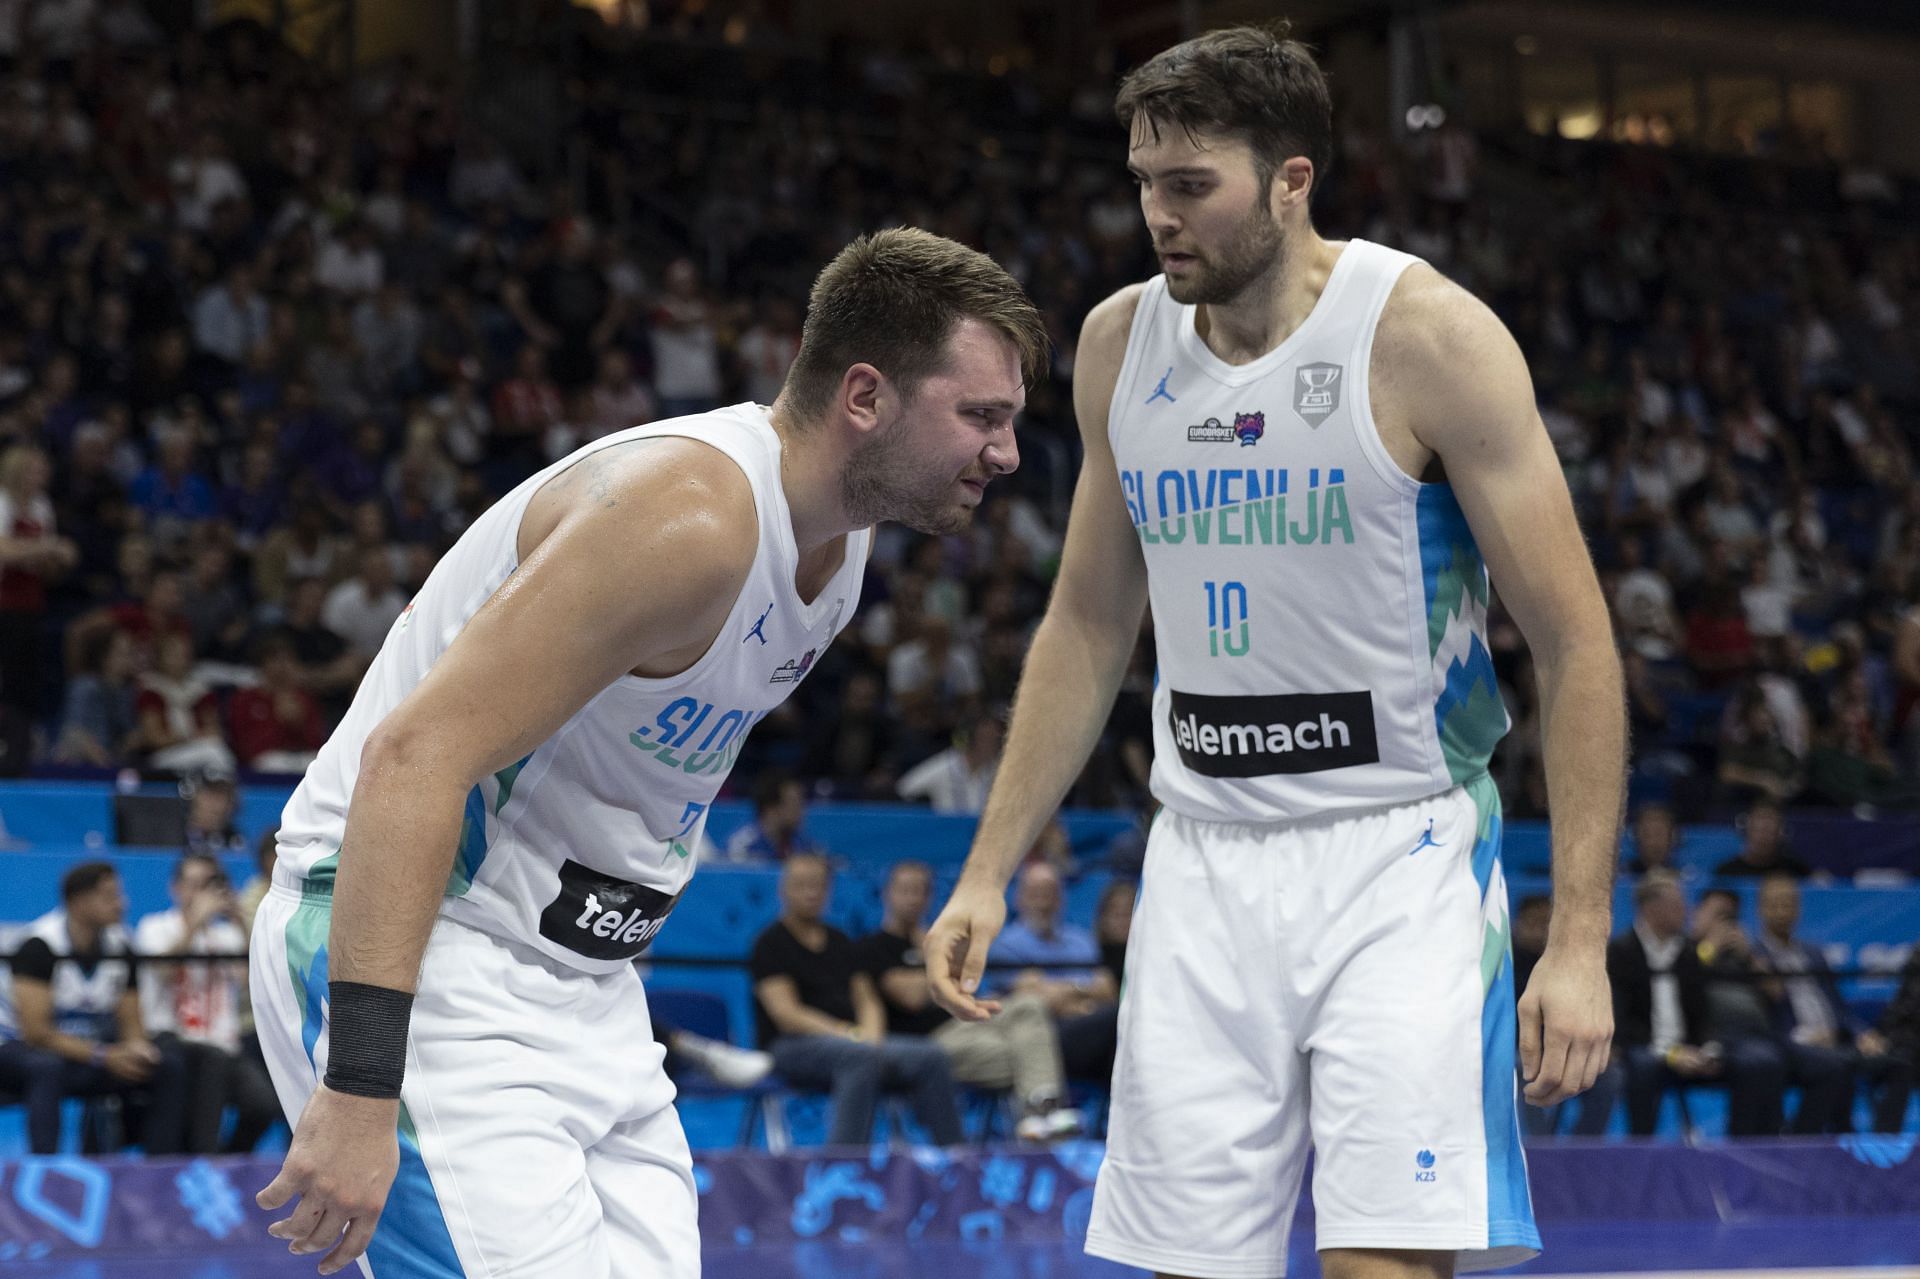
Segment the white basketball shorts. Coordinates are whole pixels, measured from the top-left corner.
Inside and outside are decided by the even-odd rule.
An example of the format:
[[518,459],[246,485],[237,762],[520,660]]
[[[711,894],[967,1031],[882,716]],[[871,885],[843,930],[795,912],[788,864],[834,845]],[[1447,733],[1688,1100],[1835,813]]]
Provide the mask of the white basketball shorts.
[[1290,1225],[1309,1147],[1315,1151],[1316,1247],[1457,1251],[1459,1271],[1514,1265],[1539,1251],[1515,1109],[1516,1020],[1497,791],[1486,777],[1414,803],[1276,826],[1199,822],[1162,810],[1152,829],[1128,952],[1106,1161],[1099,1173],[1086,1250],[1105,1259],[1202,1279],[1271,1279],[1284,1274]]
[[[567,969],[535,953],[443,918],[432,928],[414,1005],[400,1114],[400,1167],[372,1244],[358,1264],[369,1279],[694,1279],[700,1272],[696,1193],[690,1156],[636,972],[590,975]],[[295,1122],[325,1071],[328,1045],[328,938],[332,901],[327,893],[278,875],[256,916],[249,967],[257,1030],[283,1109]]]

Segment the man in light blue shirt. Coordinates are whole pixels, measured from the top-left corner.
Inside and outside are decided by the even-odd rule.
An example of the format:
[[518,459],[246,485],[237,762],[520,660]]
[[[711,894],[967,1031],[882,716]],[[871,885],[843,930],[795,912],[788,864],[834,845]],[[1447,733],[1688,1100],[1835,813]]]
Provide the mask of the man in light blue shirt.
[[[1103,966],[1100,946],[1091,932],[1061,919],[1064,902],[1060,875],[1052,865],[1038,861],[1022,870],[1015,898],[1016,918],[996,937],[989,955],[988,985],[1013,994],[1033,993],[1042,999],[1057,1025],[1065,1067],[1069,1077],[1104,1082],[1111,1074],[1117,1026],[1118,977]],[[1012,973],[1001,965],[1027,965]]]
[[1050,864],[1038,863],[1028,866],[1020,876],[1015,903],[1017,916],[994,941],[991,953],[992,964],[1022,964],[1045,970],[1046,979],[1070,981],[1087,978],[1100,962],[1099,947],[1090,931],[1062,920],[1063,894],[1059,874]]

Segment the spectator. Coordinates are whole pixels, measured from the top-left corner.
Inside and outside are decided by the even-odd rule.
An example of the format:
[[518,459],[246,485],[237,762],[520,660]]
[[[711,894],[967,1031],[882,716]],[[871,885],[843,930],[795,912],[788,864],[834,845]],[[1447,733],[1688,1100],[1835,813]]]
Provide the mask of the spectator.
[[391,555],[385,546],[364,549],[359,556],[359,572],[335,588],[327,595],[321,619],[326,628],[345,639],[352,650],[363,659],[370,660],[379,650],[393,624],[406,608],[407,598],[397,587]]
[[194,468],[195,440],[187,430],[178,426],[160,434],[157,461],[134,480],[129,495],[134,506],[144,514],[154,538],[163,543],[179,542],[193,523],[212,518],[217,512],[213,486],[208,476]]
[[1775,1004],[1776,1020],[1784,1036],[1791,1081],[1802,1087],[1802,1100],[1791,1129],[1797,1134],[1850,1132],[1855,1075],[1863,1076],[1884,1101],[1875,1113],[1885,1120],[1896,1096],[1899,1104],[1886,1131],[1899,1131],[1913,1077],[1907,1061],[1891,1052],[1889,1041],[1854,1015],[1840,996],[1824,955],[1795,936],[1801,916],[1801,889],[1795,877],[1776,873],[1761,881],[1759,905],[1762,929],[1756,944],[1771,971],[1780,975],[1781,992]]
[[1743,1106],[1728,1117],[1731,1135],[1777,1135],[1783,1127],[1782,1108],[1787,1067],[1775,1035],[1771,1001],[1778,992],[1765,961],[1755,955],[1753,944],[1740,919],[1740,898],[1733,890],[1721,888],[1703,892],[1695,911],[1689,938],[1706,974],[1706,1039],[1721,1045],[1730,1056],[1747,1061],[1760,1076],[1778,1082],[1743,1094]]
[[563,419],[564,407],[558,388],[548,377],[545,351],[536,343],[528,342],[521,346],[515,358],[515,376],[502,382],[493,394],[491,409],[491,433],[487,442],[487,453],[495,487],[503,491],[543,466],[542,446],[547,431]]
[[320,250],[314,262],[313,279],[322,289],[354,297],[373,293],[381,287],[385,275],[384,262],[374,238],[373,228],[364,221],[354,220],[343,227],[340,234],[328,239]]
[[1730,802],[1745,802],[1763,796],[1782,804],[1798,793],[1801,783],[1801,763],[1785,743],[1773,711],[1759,687],[1749,685],[1736,699],[1738,734],[1723,735],[1718,776],[1723,797]]
[[208,660],[237,664],[243,662],[251,621],[246,604],[235,584],[233,552],[225,542],[211,540],[194,553],[185,586],[182,608],[196,651]]
[[806,763],[807,773],[826,782],[837,797],[845,799],[880,799],[893,797],[894,752],[897,724],[884,710],[881,679],[870,670],[856,669],[849,676],[824,733],[814,738]]
[[[106,612],[76,623],[75,630],[81,634],[98,626],[116,626],[128,634],[136,645],[139,667],[143,670],[153,667],[158,658],[158,646],[163,639],[176,636],[192,642],[192,626],[185,614],[185,592],[182,578],[177,572],[161,570],[152,572],[143,585],[139,599],[124,601]],[[142,539],[129,538],[125,550],[149,545]]]
[[890,1035],[930,1038],[947,1054],[955,1081],[989,1089],[1011,1089],[1019,1110],[1014,1134],[1022,1141],[1044,1141],[1076,1134],[1081,1129],[1076,1112],[1063,1106],[1064,1078],[1059,1039],[1045,1004],[1036,994],[1011,995],[991,1020],[977,1023],[957,1021],[932,1002],[921,948],[932,887],[932,871],[924,862],[906,861],[892,866],[883,891],[884,914],[880,929],[860,941],[865,969],[871,974],[885,1007]]
[[1636,916],[1632,927],[1613,939],[1608,948],[1608,970],[1614,997],[1615,1039],[1624,1067],[1630,1132],[1641,1137],[1653,1134],[1664,1092],[1693,1082],[1724,1078],[1731,1087],[1729,1131],[1735,1135],[1752,1135],[1769,1114],[1777,1114],[1781,1077],[1779,1059],[1756,1045],[1740,1045],[1738,1051],[1705,1039],[1706,973],[1685,934],[1686,904],[1680,885],[1672,875],[1658,872],[1646,876],[1635,889]]
[[1780,873],[1804,879],[1812,874],[1812,869],[1789,850],[1785,837],[1783,814],[1778,803],[1763,796],[1753,801],[1739,823],[1745,837],[1740,852],[1715,867],[1715,877],[1749,877]]
[[235,824],[240,803],[234,777],[230,772],[216,768],[207,770],[182,789],[189,802],[185,825],[185,845],[188,851],[209,856],[244,851],[249,843]]
[[258,657],[260,681],[256,686],[235,691],[230,708],[235,752],[248,768],[260,772],[301,774],[324,743],[326,734],[318,702],[301,684],[301,669],[292,639],[281,633],[261,642]]
[[865,1145],[870,1137],[876,1101],[882,1089],[907,1091],[915,1117],[938,1145],[956,1145],[962,1137],[948,1057],[934,1044],[887,1034],[885,1009],[850,937],[822,921],[831,881],[825,860],[804,854],[784,862],[780,885],[782,914],[755,940],[748,965],[754,984],[760,1045],[772,1052],[779,1073],[796,1085],[830,1090],[832,1097],[828,1142],[837,1146]]
[[1625,537],[1620,543],[1622,562],[1620,576],[1613,595],[1616,613],[1627,645],[1650,661],[1664,661],[1674,658],[1680,651],[1682,632],[1671,587],[1659,572],[1644,563],[1643,543],[1639,537]]
[[945,618],[931,613],[920,619],[916,637],[894,648],[887,663],[888,692],[903,719],[934,719],[938,707],[950,707],[977,696],[982,686],[978,660],[970,646],[954,637],[952,623]]
[[123,922],[126,904],[119,877],[110,864],[96,861],[73,866],[62,880],[62,906],[33,921],[14,955],[0,1001],[0,1085],[24,1097],[30,1150],[37,1155],[57,1154],[62,1098],[118,1096],[131,1102],[145,1096],[140,1145],[151,1156],[181,1150],[186,1076],[180,1058],[148,1039],[127,962],[116,957],[131,953]]
[[[188,1090],[187,1150],[192,1153],[246,1153],[280,1117],[279,1103],[265,1069],[242,1053],[240,1012],[245,1000],[245,959],[216,962],[144,964],[140,972],[139,991],[147,1028],[154,1042],[178,1055],[184,1064]],[[189,852],[179,860],[169,883],[173,909],[144,916],[134,931],[135,952],[148,957],[244,956],[248,945],[232,889],[217,860],[209,853]],[[224,1109],[231,1103],[239,1114],[229,1141],[220,1142]]]
[[1642,875],[1655,871],[1677,872],[1679,868],[1676,861],[1680,840],[1679,832],[1671,809],[1663,803],[1648,802],[1635,809],[1631,822],[1634,855],[1627,865],[1629,874]]
[[956,735],[956,743],[908,770],[896,786],[899,797],[910,800],[926,800],[936,813],[977,815],[982,811],[998,767],[1004,740],[1004,727],[997,714],[983,712],[974,714]]
[[325,584],[320,578],[304,578],[293,587],[283,627],[277,632],[291,641],[300,666],[300,683],[319,698],[329,721],[339,718],[368,661],[348,646],[347,641],[327,626],[321,616],[327,596]]
[[797,855],[824,856],[825,850],[803,834],[807,803],[805,785],[789,774],[776,770],[766,770],[757,777],[753,788],[754,820],[733,833],[726,844],[725,855],[729,860],[776,862]]
[[705,411],[720,404],[721,390],[716,314],[702,287],[697,267],[691,259],[682,257],[670,263],[664,276],[665,289],[653,307],[650,327],[655,387],[660,400],[660,411],[663,418],[673,418]]
[[143,675],[136,703],[138,718],[137,745],[151,767],[183,773],[208,770],[231,773],[236,763],[222,736],[216,700],[210,685],[194,671],[194,654],[190,637],[168,633],[158,643],[156,668]]
[[211,128],[199,134],[191,150],[172,161],[169,172],[176,217],[181,225],[191,231],[204,232],[210,228],[215,208],[227,200],[246,200],[250,191],[239,169],[233,164],[219,135]]
[[1738,681],[1752,666],[1754,647],[1738,592],[1733,586],[1723,581],[1704,588],[1700,605],[1689,614],[1686,625],[1686,653],[1688,661],[1702,685],[1708,688],[1724,687]]
[[255,287],[252,266],[239,261],[229,268],[222,283],[207,286],[198,296],[192,309],[192,334],[195,347],[234,368],[245,363],[269,337],[269,304]]
[[624,350],[610,349],[600,354],[598,373],[589,395],[589,414],[585,423],[588,438],[594,438],[654,421],[658,412],[654,396],[633,373],[631,359]]
[[1118,975],[1104,966],[1100,941],[1089,931],[1062,920],[1064,898],[1060,876],[1051,865],[1037,861],[1021,870],[1016,891],[1016,919],[1001,932],[990,951],[990,963],[999,968],[1021,968],[1009,981],[992,983],[1012,994],[1037,994],[1058,1023],[1063,1056],[1069,1076],[1104,1083],[1110,1077],[1117,1034]]
[[46,454],[36,446],[17,443],[0,454],[0,702],[31,718],[41,711],[42,665],[41,643],[47,606],[47,585],[80,562],[74,542],[55,534],[55,512],[48,493],[52,472]]
[[798,352],[801,332],[800,317],[792,300],[784,295],[772,295],[757,308],[755,322],[741,335],[735,346],[735,356],[742,373],[746,396],[752,402],[771,405],[782,389],[789,369]]
[[68,683],[60,737],[53,756],[57,761],[111,768],[123,766],[130,754],[137,725],[136,651],[130,637],[118,626],[93,627],[81,640],[75,678]]

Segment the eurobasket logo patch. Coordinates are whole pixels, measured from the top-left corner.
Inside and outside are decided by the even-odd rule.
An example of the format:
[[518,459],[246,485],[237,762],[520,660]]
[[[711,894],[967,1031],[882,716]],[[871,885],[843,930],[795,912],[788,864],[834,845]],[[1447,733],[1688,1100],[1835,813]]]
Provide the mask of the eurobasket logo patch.
[[1218,418],[1209,418],[1205,423],[1188,427],[1189,442],[1206,443],[1237,443],[1243,447],[1253,446],[1263,437],[1265,429],[1264,410],[1247,413],[1236,413],[1231,425],[1225,424]]
[[1296,374],[1294,408],[1312,426],[1316,427],[1339,407],[1343,366],[1329,363],[1317,363],[1300,366]]

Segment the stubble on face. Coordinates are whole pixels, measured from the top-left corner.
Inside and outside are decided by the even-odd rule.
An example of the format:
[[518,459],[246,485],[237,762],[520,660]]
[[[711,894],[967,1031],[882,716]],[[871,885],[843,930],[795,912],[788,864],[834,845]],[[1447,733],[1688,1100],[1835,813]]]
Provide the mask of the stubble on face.
[[1262,183],[1253,203],[1224,246],[1205,257],[1197,257],[1192,269],[1183,277],[1167,276],[1168,295],[1183,305],[1225,306],[1239,300],[1255,283],[1272,273],[1283,256],[1284,233],[1268,204],[1269,183]]
[[943,536],[964,531],[971,525],[972,509],[955,498],[956,474],[933,474],[918,456],[909,410],[860,445],[846,464],[841,477],[841,497],[844,509],[856,527],[891,520],[925,534]]

